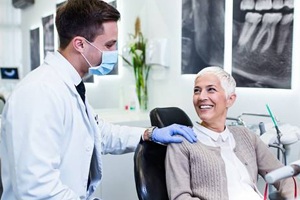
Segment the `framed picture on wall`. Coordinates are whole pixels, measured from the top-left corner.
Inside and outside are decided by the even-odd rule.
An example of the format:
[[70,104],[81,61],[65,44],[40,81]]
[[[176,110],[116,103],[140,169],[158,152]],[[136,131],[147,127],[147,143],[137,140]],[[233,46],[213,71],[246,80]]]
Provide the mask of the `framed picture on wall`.
[[[117,75],[118,73],[118,64],[117,62],[113,69],[108,75]],[[116,8],[117,8],[117,1],[115,0],[108,2],[109,4]],[[117,47],[118,49],[118,44]]]
[[195,74],[205,67],[211,65],[216,65],[222,67],[224,64],[224,34],[225,12],[225,0],[215,0],[207,1],[205,6],[200,5],[202,2],[202,0],[182,0],[182,35],[181,42],[182,46],[181,55],[181,74]]
[[44,53],[44,57],[46,56],[47,52],[54,52],[54,15],[50,15],[42,18],[43,31],[43,35]]
[[[269,4],[261,4],[257,1],[253,3],[241,0],[233,0],[232,27],[232,43],[231,47],[232,57],[232,74],[237,83],[237,87],[271,88],[290,89],[291,85],[292,69],[293,31],[294,1],[274,1]],[[182,74],[195,74],[204,67],[210,65],[224,66],[224,41],[225,31],[224,27],[225,11],[225,0],[221,0],[207,1],[206,6],[200,6],[201,0],[182,0]]]
[[30,56],[31,66],[31,70],[33,70],[39,66],[40,64],[40,38],[39,34],[40,34],[39,28],[35,28],[35,29],[30,30]]
[[238,0],[234,0],[233,15],[233,28],[232,61],[232,73],[237,82],[238,87],[280,88],[285,89],[291,89],[292,64],[293,24],[293,12],[294,10],[293,1],[277,2],[276,5],[274,0],[272,6],[260,5],[257,3],[251,7],[251,6]]
[[66,1],[63,1],[63,2],[56,4],[56,8],[57,8],[64,4]]

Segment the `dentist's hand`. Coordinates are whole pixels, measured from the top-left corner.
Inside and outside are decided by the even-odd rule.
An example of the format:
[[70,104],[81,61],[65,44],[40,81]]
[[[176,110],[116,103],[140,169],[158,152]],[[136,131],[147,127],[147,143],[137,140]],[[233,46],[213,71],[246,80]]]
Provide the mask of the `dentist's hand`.
[[193,143],[197,141],[196,135],[193,131],[191,127],[189,127],[182,125],[176,124],[175,124],[162,128],[155,128],[152,133],[152,141],[156,142],[165,143],[163,144],[172,143],[179,143],[183,141],[183,137],[179,137],[176,135],[180,135],[187,139],[189,142]]

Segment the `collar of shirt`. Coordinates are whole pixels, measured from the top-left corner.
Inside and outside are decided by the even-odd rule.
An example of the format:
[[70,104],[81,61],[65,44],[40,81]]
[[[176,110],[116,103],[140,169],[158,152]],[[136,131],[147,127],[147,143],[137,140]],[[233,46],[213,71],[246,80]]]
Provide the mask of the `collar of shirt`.
[[193,129],[194,127],[194,132],[197,134],[198,140],[202,143],[206,145],[215,147],[219,146],[217,143],[219,139],[218,140],[219,136],[222,140],[222,143],[225,145],[229,145],[232,150],[235,146],[235,141],[232,134],[226,126],[224,131],[220,133],[213,131],[203,126],[199,123],[198,122],[194,124]]
[[62,69],[66,71],[65,75],[68,74],[70,79],[71,79],[72,83],[76,86],[82,81],[82,79],[79,74],[76,70],[60,52],[56,51],[55,50],[54,55],[62,62],[66,64],[59,67],[63,68]]

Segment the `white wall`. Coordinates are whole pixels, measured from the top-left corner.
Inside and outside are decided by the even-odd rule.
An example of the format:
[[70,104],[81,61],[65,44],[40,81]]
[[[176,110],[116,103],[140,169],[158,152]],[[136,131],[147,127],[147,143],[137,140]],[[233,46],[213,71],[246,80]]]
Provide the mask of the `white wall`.
[[[0,3],[0,61],[0,67],[19,67],[22,74],[22,57],[21,53],[22,49],[21,36],[21,30],[20,28],[21,20],[20,16],[21,14],[20,10],[17,10],[12,7],[11,1],[7,0],[1,0]],[[7,97],[12,89],[16,83],[16,81],[4,81],[0,78],[0,93]]]
[[[169,41],[169,46],[168,53],[170,57],[170,67],[164,80],[150,80],[150,107],[163,106],[178,106],[186,110],[190,116],[197,120],[192,103],[193,81],[193,75],[181,75],[181,59],[181,1],[166,0],[162,1],[158,0],[146,0],[136,12],[135,12],[131,2],[138,2],[135,0],[131,0],[124,3],[121,11],[123,16],[122,25],[121,39],[126,39],[126,33],[133,30],[132,25],[135,17],[134,13],[140,16],[142,12],[147,14],[141,23],[148,25],[143,27],[147,34],[148,38],[155,38],[166,37]],[[297,117],[300,110],[299,98],[300,94],[299,80],[300,76],[299,70],[300,66],[299,54],[300,48],[298,48],[300,43],[299,38],[295,36],[299,35],[300,30],[299,15],[300,2],[295,0],[294,36],[294,40],[292,90],[253,88],[237,88],[237,92],[238,98],[235,104],[229,111],[229,115],[235,117],[245,112],[256,113],[263,113],[267,114],[265,104],[269,104],[273,112],[282,122],[286,122],[300,126],[300,122]],[[231,56],[230,52],[231,44],[231,34],[227,34],[225,47],[229,53],[225,59],[225,69],[231,70]],[[227,0],[226,15],[227,22],[232,16],[230,12],[231,2]],[[228,22],[226,29],[231,29]],[[126,29],[123,27],[127,25]]]
[[[168,53],[170,60],[170,68],[164,71],[163,79],[155,80],[151,76],[149,80],[149,110],[155,107],[170,106],[177,106],[183,108],[192,119],[197,119],[192,103],[193,83],[193,75],[181,75],[181,1],[177,0],[118,0],[118,8],[121,13],[121,20],[119,24],[119,44],[121,48],[127,39],[128,33],[134,32],[134,23],[136,16],[140,15],[142,23],[142,29],[145,35],[149,38],[167,38],[169,43]],[[238,98],[235,104],[229,111],[229,116],[235,117],[245,112],[256,113],[263,113],[267,114],[265,103],[269,104],[273,112],[281,121],[300,126],[300,120],[298,120],[298,113],[300,113],[300,89],[299,85],[300,75],[300,67],[299,48],[300,40],[299,36],[300,30],[299,12],[300,6],[300,1],[295,1],[293,67],[292,90],[252,88],[237,88],[237,92]],[[7,47],[9,50],[7,55],[13,55],[21,46],[22,50],[22,54],[21,58],[5,60],[6,63],[19,64],[23,67],[21,76],[27,74],[30,70],[30,53],[29,30],[38,27],[42,30],[42,25],[41,18],[55,13],[55,5],[62,0],[53,0],[49,1],[41,0],[35,0],[35,5],[21,11],[22,22],[21,22],[22,40],[21,45],[12,38],[8,38],[5,44],[0,46],[1,52],[5,52]],[[119,75],[112,76],[96,77],[95,83],[91,84],[87,84],[87,92],[88,98],[92,105],[97,109],[122,107],[120,94],[122,90],[130,87],[134,82],[134,78],[132,73],[129,68],[123,67],[121,59],[119,59],[120,64],[119,69]],[[227,49],[225,60],[225,69],[231,71],[230,34],[228,34],[225,45]],[[132,179],[128,184],[117,193],[126,192],[128,185],[131,187],[130,195],[135,196],[135,192]],[[132,169],[132,160],[130,155],[124,164],[128,169]],[[229,33],[231,29],[230,22],[230,12],[227,12],[227,28]],[[254,121],[262,119],[249,118],[249,121]],[[103,158],[108,166],[107,156]],[[229,4],[225,10],[230,10],[230,1]],[[0,64],[3,64],[2,58],[0,54]],[[1,34],[1,42],[5,39]],[[11,4],[11,0],[2,0],[8,2]],[[41,43],[42,46],[42,35],[40,35]],[[3,58],[9,58],[4,55]]]
[[[159,80],[149,79],[149,109],[159,106],[178,106],[184,109],[193,119],[197,119],[192,103],[193,79],[193,75],[181,75],[181,43],[181,1],[167,0],[146,0],[142,1],[136,0],[128,0],[124,1],[118,1],[118,8],[121,13],[121,20],[119,24],[119,44],[121,48],[128,39],[128,33],[134,32],[134,23],[136,16],[141,16],[142,30],[147,38],[167,38],[169,46],[168,50],[168,54],[170,58],[170,68],[165,71],[164,79]],[[229,112],[230,116],[235,117],[244,112],[259,113],[263,113],[267,114],[265,104],[268,103],[272,110],[279,120],[300,126],[300,121],[296,119],[300,110],[299,100],[300,96],[299,89],[299,68],[300,62],[298,57],[300,49],[298,47],[300,42],[298,36],[300,31],[299,14],[300,2],[295,0],[294,38],[293,67],[293,82],[291,90],[253,88],[237,88],[238,100]],[[94,84],[87,84],[87,95],[92,105],[96,108],[111,108],[122,107],[120,94],[123,88],[127,88],[134,83],[133,75],[128,67],[123,67],[121,59],[119,59],[120,64],[119,69],[119,75],[100,77],[96,77]],[[55,3],[62,1],[48,1],[36,0],[34,6],[23,10],[22,13],[23,64],[25,74],[29,71],[30,62],[29,47],[29,29],[37,26],[41,26],[41,17],[55,13]],[[225,59],[225,69],[231,70],[230,64],[231,60],[230,49]],[[225,47],[230,47],[230,43],[231,39],[227,37]],[[226,19],[230,20],[231,17],[229,13]],[[229,23],[227,23],[227,28],[231,28]],[[227,9],[230,9],[230,1],[229,4]]]

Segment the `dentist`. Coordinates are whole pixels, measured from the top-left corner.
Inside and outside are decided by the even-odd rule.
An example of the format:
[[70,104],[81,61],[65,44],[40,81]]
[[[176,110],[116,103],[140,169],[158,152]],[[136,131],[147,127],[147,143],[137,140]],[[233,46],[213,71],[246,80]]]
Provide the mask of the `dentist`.
[[[104,75],[110,72],[117,61],[116,45],[118,32],[117,23],[120,17],[119,12],[113,7],[101,0],[69,0],[58,8],[56,15],[56,25],[60,42],[58,51],[47,55],[42,65],[30,73],[22,80],[9,97],[2,115],[1,144],[1,168],[3,187],[2,200],[80,200],[91,199],[91,195],[99,184],[102,176],[101,154],[120,154],[134,151],[141,137],[145,140],[164,143],[182,142],[182,138],[176,135],[182,135],[191,142],[196,142],[196,137],[191,128],[179,125],[174,125],[161,129],[153,127],[148,129],[114,125],[101,120],[96,121],[94,112],[84,94],[85,90],[82,78],[88,73],[99,75]],[[98,94],[102,98],[107,98],[105,94]]]

